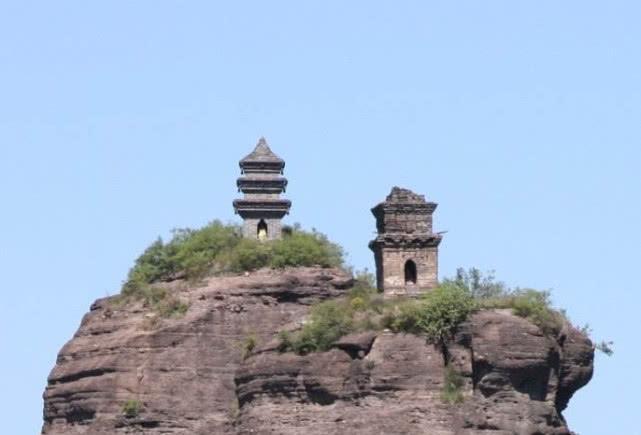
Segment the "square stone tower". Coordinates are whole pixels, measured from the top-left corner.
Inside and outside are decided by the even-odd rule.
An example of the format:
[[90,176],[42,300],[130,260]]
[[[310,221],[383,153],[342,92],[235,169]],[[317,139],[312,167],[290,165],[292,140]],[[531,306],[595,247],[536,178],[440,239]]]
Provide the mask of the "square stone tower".
[[261,138],[253,152],[240,161],[241,176],[237,181],[238,188],[244,195],[243,199],[238,199],[233,202],[235,212],[240,215],[243,220],[243,237],[261,240],[271,240],[280,239],[282,235],[281,226],[281,219],[290,212],[291,202],[280,197],[281,193],[285,192],[288,180],[282,176],[286,162],[272,152],[265,139]]
[[376,219],[378,235],[369,245],[375,255],[377,282],[378,289],[386,296],[404,295],[413,296],[435,287],[438,283],[438,247],[443,237],[439,234],[433,234],[432,215],[438,204],[426,201],[425,196],[416,194],[410,190],[394,187],[386,200],[373,208],[372,212]]

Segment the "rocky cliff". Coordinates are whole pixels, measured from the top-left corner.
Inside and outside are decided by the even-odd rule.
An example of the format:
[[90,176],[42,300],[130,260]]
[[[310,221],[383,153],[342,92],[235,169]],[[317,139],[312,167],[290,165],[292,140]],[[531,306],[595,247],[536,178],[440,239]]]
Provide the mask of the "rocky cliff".
[[[95,301],[72,340],[64,346],[49,377],[44,397],[44,434],[107,434],[130,433],[161,434],[376,434],[570,434],[561,414],[574,392],[588,382],[592,374],[593,347],[588,339],[568,324],[558,338],[546,337],[535,325],[504,310],[483,311],[473,315],[444,350],[428,344],[421,337],[387,332],[358,334],[342,338],[331,351],[303,356],[278,352],[277,332],[299,326],[313,302],[343,294],[352,284],[351,278],[337,269],[298,268],[279,272],[261,271],[247,276],[212,278],[198,287],[175,281],[169,287],[191,306],[181,318],[160,319],[140,304],[118,304],[109,298]],[[462,375],[462,403],[448,405],[441,397],[446,376],[443,354],[448,354],[454,368]],[[125,415],[123,405],[128,402],[137,404],[136,412]]]

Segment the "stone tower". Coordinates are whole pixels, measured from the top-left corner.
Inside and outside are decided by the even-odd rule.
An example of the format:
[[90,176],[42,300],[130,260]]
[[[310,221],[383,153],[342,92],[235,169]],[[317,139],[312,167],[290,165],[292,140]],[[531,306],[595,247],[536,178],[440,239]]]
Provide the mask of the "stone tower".
[[238,188],[245,196],[241,199],[235,200],[233,204],[236,213],[240,215],[244,222],[243,227],[243,237],[261,240],[273,240],[281,238],[281,220],[290,210],[291,202],[279,196],[285,191],[287,184],[287,179],[282,176],[285,165],[284,161],[272,152],[265,139],[261,138],[253,152],[240,161],[241,176],[237,181]]
[[437,206],[436,203],[426,201],[425,196],[395,186],[386,200],[372,209],[377,225],[378,236],[368,245],[375,255],[377,282],[378,289],[386,296],[403,295],[415,295],[435,287],[438,282],[438,249],[442,236],[432,232],[432,215]]

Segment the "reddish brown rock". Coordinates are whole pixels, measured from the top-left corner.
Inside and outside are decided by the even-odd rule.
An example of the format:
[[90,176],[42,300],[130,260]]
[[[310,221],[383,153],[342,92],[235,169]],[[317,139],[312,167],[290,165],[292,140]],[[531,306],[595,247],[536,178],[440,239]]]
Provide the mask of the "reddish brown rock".
[[[314,301],[343,294],[351,285],[351,279],[338,270],[308,268],[278,272],[265,271],[241,277],[213,278],[201,287],[191,288],[179,283],[172,284],[178,296],[191,304],[183,318],[161,320],[155,327],[152,314],[141,306],[119,306],[106,299],[95,302],[73,339],[61,351],[45,392],[44,434],[107,434],[130,433],[161,434],[396,434],[570,434],[560,413],[575,391],[589,381],[592,371],[593,345],[579,332],[568,325],[557,340],[544,336],[535,325],[504,310],[475,313],[445,350],[427,343],[418,336],[385,332],[356,334],[344,337],[330,351],[302,356],[278,351],[277,331],[298,327]],[[464,380],[462,405],[445,404],[441,397],[445,374],[445,353]],[[122,406],[129,400],[137,400],[142,406],[137,416],[125,417]],[[249,337],[255,337],[257,345],[249,355],[244,345]]]
[[[277,273],[264,271],[247,276],[210,279],[204,286],[190,288],[179,283],[172,284],[179,298],[189,302],[190,308],[183,318],[161,320],[159,325],[151,327],[153,315],[139,304],[131,306],[119,306],[106,299],[97,301],[83,320],[77,334],[60,351],[56,365],[50,374],[45,394],[43,434],[89,434],[140,433],[171,433],[196,434],[234,433],[233,422],[238,408],[234,380],[234,374],[245,352],[243,346],[248,337],[255,337],[258,343],[264,343],[273,338],[283,325],[300,321],[307,312],[309,304],[325,298],[338,296],[352,285],[352,279],[341,271],[330,269],[302,268]],[[121,408],[129,400],[139,401],[143,406],[136,418],[125,418]]]

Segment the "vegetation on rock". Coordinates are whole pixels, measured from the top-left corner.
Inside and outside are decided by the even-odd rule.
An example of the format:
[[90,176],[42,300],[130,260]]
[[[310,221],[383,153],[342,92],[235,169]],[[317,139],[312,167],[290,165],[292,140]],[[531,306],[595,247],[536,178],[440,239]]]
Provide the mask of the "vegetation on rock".
[[256,335],[252,334],[248,336],[247,336],[243,342],[241,352],[242,350],[242,359],[245,360],[251,353],[255,348],[257,344],[257,340]]
[[134,418],[138,416],[142,408],[142,404],[139,400],[131,399],[125,402],[122,407],[122,411],[126,418]]
[[450,404],[459,404],[464,401],[464,397],[462,391],[464,384],[464,377],[454,369],[451,365],[447,365],[445,368],[443,389],[441,393],[441,398],[443,402]]
[[544,333],[554,335],[559,333],[565,319],[564,314],[552,308],[549,292],[530,289],[508,288],[491,275],[484,276],[476,269],[465,270],[459,269],[455,278],[445,280],[436,288],[417,298],[397,298],[384,300],[382,296],[373,286],[373,278],[367,273],[357,276],[357,283],[346,297],[321,302],[312,307],[309,318],[299,331],[281,334],[281,350],[290,350],[303,354],[311,352],[328,350],[341,337],[352,332],[387,329],[424,336],[431,343],[442,343],[452,337],[461,323],[472,313],[481,309],[503,308],[512,310],[514,314],[528,319],[541,328]]
[[265,267],[281,268],[289,266],[308,266],[337,267],[343,265],[343,251],[341,247],[329,241],[326,236],[316,231],[308,232],[301,229],[298,225],[283,229],[283,239],[263,242],[242,238],[240,227],[236,225],[226,225],[217,220],[200,229],[175,229],[171,240],[165,244],[160,238],[150,245],[136,261],[134,266],[130,271],[122,290],[123,294],[134,293],[146,284],[162,281],[169,281],[177,278],[198,279],[208,275],[226,272],[243,272]]
[[298,225],[283,228],[283,238],[275,241],[261,241],[242,238],[240,226],[234,225],[226,225],[218,221],[214,221],[200,229],[177,229],[173,231],[173,237],[166,243],[160,238],[153,242],[138,258],[129,273],[127,279],[122,288],[121,295],[124,299],[131,298],[141,300],[164,317],[183,314],[189,308],[166,289],[152,284],[183,278],[193,281],[211,275],[230,272],[237,273],[267,267],[278,268],[304,266],[339,267],[343,265],[343,251],[340,246],[329,241],[326,236],[314,230],[310,232],[304,231]]

